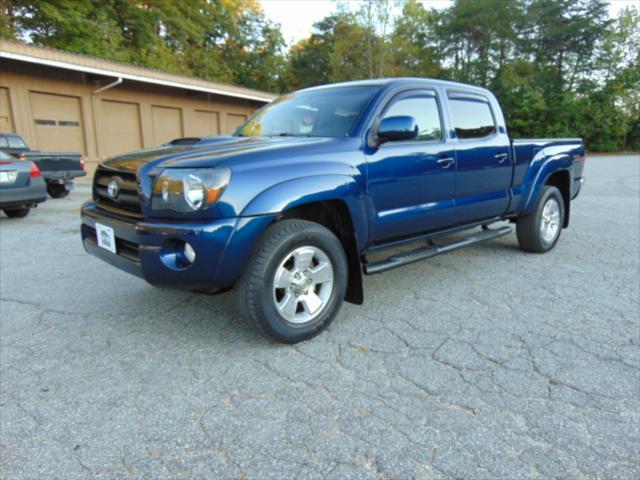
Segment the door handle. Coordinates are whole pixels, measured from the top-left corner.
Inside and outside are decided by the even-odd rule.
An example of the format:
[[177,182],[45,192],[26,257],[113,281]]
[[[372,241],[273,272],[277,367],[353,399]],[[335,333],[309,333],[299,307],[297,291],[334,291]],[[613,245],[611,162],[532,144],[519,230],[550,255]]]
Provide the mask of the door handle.
[[455,161],[456,160],[452,157],[445,157],[437,160],[437,163],[443,167],[445,169],[450,167]]
[[498,163],[503,163],[508,158],[508,154],[506,153],[500,153],[502,154],[497,154],[493,157],[499,161]]

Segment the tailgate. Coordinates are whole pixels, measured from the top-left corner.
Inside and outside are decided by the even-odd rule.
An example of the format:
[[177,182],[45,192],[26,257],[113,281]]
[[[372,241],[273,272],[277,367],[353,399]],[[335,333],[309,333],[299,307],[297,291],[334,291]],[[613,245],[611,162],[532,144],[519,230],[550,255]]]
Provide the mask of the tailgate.
[[73,171],[82,170],[80,155],[67,156],[63,155],[40,155],[36,157],[27,156],[27,158],[35,162],[43,173],[53,171],[57,172],[62,171]]

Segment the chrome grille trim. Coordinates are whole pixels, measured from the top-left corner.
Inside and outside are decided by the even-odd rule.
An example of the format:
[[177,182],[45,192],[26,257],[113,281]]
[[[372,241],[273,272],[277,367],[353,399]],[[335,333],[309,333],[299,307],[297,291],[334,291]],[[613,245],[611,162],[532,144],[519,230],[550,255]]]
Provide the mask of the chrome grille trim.
[[[96,171],[94,176],[93,195],[97,207],[109,212],[128,217],[138,218],[142,218],[142,212],[140,198],[138,192],[138,185],[136,174],[132,172],[108,169],[101,166]],[[108,185],[114,179],[118,179],[119,191],[115,198],[111,197],[108,192]]]

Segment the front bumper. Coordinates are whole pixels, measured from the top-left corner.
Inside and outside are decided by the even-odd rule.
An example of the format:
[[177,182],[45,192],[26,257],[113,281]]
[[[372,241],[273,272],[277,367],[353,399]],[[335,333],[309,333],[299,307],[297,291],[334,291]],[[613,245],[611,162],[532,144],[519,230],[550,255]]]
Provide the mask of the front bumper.
[[42,177],[34,177],[30,179],[30,184],[24,187],[14,187],[4,188],[0,187],[0,208],[14,207],[18,207],[40,203],[45,201],[47,197],[46,186]]
[[[175,221],[140,221],[111,214],[99,209],[92,201],[83,204],[81,234],[85,250],[112,265],[144,279],[154,285],[193,290],[207,290],[229,288],[243,272],[257,239],[276,216],[241,217],[193,222]],[[96,238],[96,222],[114,229],[117,254],[112,253],[98,246]],[[196,254],[195,262],[185,267],[175,266],[175,242],[189,242]]]
[[572,195],[571,200],[576,199],[580,193],[583,187],[585,181],[584,177],[582,177],[574,179],[574,182],[572,191]]

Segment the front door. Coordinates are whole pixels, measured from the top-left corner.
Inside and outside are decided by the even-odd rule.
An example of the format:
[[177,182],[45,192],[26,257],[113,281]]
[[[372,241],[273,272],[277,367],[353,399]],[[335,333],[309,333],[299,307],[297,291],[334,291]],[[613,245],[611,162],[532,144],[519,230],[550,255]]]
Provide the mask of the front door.
[[460,92],[450,92],[448,96],[452,122],[457,138],[456,152],[457,164],[456,191],[456,224],[463,224],[503,215],[507,210],[509,203],[509,191],[512,180],[512,159],[510,155],[510,141],[502,124],[502,119],[494,113],[488,99],[480,95]]
[[385,142],[368,156],[368,189],[375,211],[373,241],[378,242],[416,234],[448,226],[453,222],[456,166],[454,146],[445,139],[441,111],[436,93],[431,90],[413,90],[396,95],[384,109],[381,118],[396,116],[413,116],[417,121],[419,133],[414,140]]

